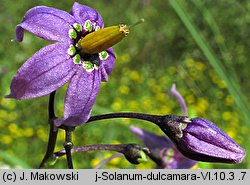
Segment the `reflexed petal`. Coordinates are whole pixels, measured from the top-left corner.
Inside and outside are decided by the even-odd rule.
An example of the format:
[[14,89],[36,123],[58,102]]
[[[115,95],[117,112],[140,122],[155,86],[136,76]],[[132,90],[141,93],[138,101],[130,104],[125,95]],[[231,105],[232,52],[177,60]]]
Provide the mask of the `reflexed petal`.
[[76,21],[81,24],[84,25],[84,24],[86,20],[90,20],[93,24],[94,21],[100,28],[103,28],[104,25],[103,22],[101,15],[95,10],[87,6],[79,4],[80,3],[75,2],[70,13],[71,14],[75,17]]
[[101,64],[100,69],[101,67],[101,80],[106,82],[107,80],[108,82],[108,77],[109,75],[112,71],[114,67],[115,63],[115,55],[112,48],[110,48],[107,50],[109,57],[107,59],[102,61]]
[[137,127],[130,127],[131,131],[135,133],[143,142],[147,147],[151,149],[153,148],[157,148],[161,149],[166,147],[170,147],[173,146],[173,143],[164,136],[160,136],[155,134],[139,128]]
[[44,6],[38,6],[29,10],[25,15],[23,20],[16,28],[16,39],[21,42],[23,38],[23,34],[24,30],[26,30],[41,38],[52,41],[64,41],[69,38],[68,36],[68,32],[72,25],[76,22],[73,16],[66,12],[62,10],[57,9]]
[[155,134],[136,127],[130,127],[131,131],[133,132],[142,140],[146,147],[150,148],[150,153],[149,155],[152,160],[158,165],[158,168],[182,169],[190,168],[196,164],[197,162],[193,160],[187,158],[182,154],[181,154],[170,140],[163,136],[160,136]]
[[76,126],[84,123],[88,120],[93,106],[97,95],[99,91],[100,87],[101,80],[100,79],[100,74],[99,70],[95,70],[91,72],[86,72],[82,67],[82,70],[80,70],[74,75],[69,84],[65,100],[64,111],[64,119],[62,120],[56,120],[56,126],[60,126],[62,124],[68,126]]
[[45,47],[41,49],[37,52],[27,61],[23,64],[14,77],[11,84],[11,93],[6,97],[8,98],[23,99],[39,97],[50,93],[57,89],[63,85],[71,78],[74,73],[73,67],[73,63],[69,58],[68,60],[67,48],[64,44],[60,43],[56,43]]

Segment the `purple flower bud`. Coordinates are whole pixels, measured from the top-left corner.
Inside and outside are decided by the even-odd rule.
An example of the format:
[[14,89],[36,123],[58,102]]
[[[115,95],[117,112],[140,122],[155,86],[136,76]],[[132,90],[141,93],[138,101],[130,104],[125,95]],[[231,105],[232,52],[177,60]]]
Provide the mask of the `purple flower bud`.
[[234,163],[241,163],[245,156],[245,151],[234,141],[224,132],[211,122],[202,118],[190,118],[178,116],[166,116],[164,121],[158,125],[169,137],[176,145],[180,152],[184,155],[192,159],[200,161],[211,162]]

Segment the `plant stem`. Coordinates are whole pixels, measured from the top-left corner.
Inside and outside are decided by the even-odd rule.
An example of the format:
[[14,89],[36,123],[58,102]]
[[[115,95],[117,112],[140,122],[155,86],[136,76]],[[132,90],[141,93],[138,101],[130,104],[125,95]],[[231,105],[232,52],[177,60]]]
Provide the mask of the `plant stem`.
[[74,129],[70,128],[66,128],[65,131],[65,142],[64,146],[66,154],[67,161],[68,167],[68,169],[73,169],[73,165],[71,153],[71,150],[73,146],[72,139],[72,131],[75,129],[73,128]]
[[39,167],[40,169],[45,167],[47,162],[52,158],[53,158],[54,150],[57,138],[57,136],[58,130],[55,130],[54,127],[54,121],[56,118],[54,110],[54,100],[56,91],[55,91],[51,93],[49,99],[48,113],[49,117],[48,122],[50,126],[50,130],[49,137],[48,141],[47,150],[43,159]]
[[104,119],[121,118],[132,118],[136,119],[145,120],[151,122],[152,122],[158,125],[160,123],[161,123],[163,118],[165,118],[165,116],[154,115],[139,113],[127,112],[125,113],[113,113],[100,115],[92,116],[90,118],[87,122],[87,123],[90,122]]
[[[68,158],[68,156],[71,157],[71,153],[72,152],[72,153],[81,151],[84,152],[92,150],[106,150],[118,152],[123,154],[128,161],[133,164],[139,164],[140,162],[139,163],[140,158],[144,159],[143,155],[149,155],[150,152],[148,148],[147,147],[143,147],[139,145],[135,144],[119,144],[115,145],[109,144],[98,144],[96,145],[82,146],[74,148],[72,148],[71,152],[69,151],[71,150],[66,150],[66,148],[65,146],[65,150],[63,150],[59,151],[54,154],[56,157],[60,157],[66,154],[68,160]],[[68,161],[69,167],[71,170],[70,165],[72,165],[72,161],[69,160]]]
[[[127,145],[125,144],[120,144],[116,145],[108,144],[97,144],[95,145],[81,146],[73,148],[72,147],[71,153],[75,153],[80,151],[83,152],[91,151],[102,150],[114,151],[118,152],[122,152],[124,147]],[[55,152],[54,156],[59,157],[66,155],[64,154],[68,155],[67,154],[66,150],[62,150],[61,151]]]
[[90,122],[104,119],[121,118],[131,118],[148,121],[155,124],[156,125],[170,138],[175,138],[175,134],[177,134],[172,131],[173,128],[178,130],[178,124],[179,126],[181,122],[190,122],[189,118],[186,116],[164,115],[166,116],[153,115],[140,113],[129,112],[125,113],[120,112],[122,113],[113,113],[100,115],[92,116],[90,118],[87,122],[87,123]]

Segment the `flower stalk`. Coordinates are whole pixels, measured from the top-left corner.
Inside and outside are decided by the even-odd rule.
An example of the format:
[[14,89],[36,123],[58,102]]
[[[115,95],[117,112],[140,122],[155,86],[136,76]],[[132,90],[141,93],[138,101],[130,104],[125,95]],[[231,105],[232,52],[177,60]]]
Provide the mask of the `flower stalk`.
[[[81,146],[73,148],[72,147],[71,153],[81,152],[94,151],[99,150],[103,150],[114,151],[123,154],[128,161],[133,164],[139,164],[139,163],[147,161],[147,159],[146,155],[149,155],[150,152],[148,148],[147,147],[143,147],[139,145],[135,144],[111,144],[97,144],[95,145]],[[66,155],[64,154],[68,155],[66,149],[54,153],[54,155],[56,158]]]
[[65,131],[65,141],[64,146],[67,160],[68,168],[68,169],[72,169],[74,168],[73,165],[71,153],[71,149],[73,148],[72,135],[72,131],[75,129],[71,127],[68,128],[66,128]]
[[164,117],[166,116],[153,115],[140,113],[128,112],[121,112],[119,113],[115,113],[105,114],[93,116],[89,117],[91,118],[86,123],[91,122],[99,120],[107,119],[122,118],[132,118],[136,119],[143,120],[155,123],[156,124],[158,124],[162,122],[162,119],[166,118]]
[[49,117],[48,122],[50,126],[49,138],[48,141],[47,150],[43,159],[40,165],[39,164],[39,169],[44,168],[48,162],[48,161],[53,160],[53,155],[57,138],[58,130],[59,129],[54,129],[54,121],[56,118],[54,110],[54,100],[56,91],[53,91],[50,95],[49,100],[48,113]]

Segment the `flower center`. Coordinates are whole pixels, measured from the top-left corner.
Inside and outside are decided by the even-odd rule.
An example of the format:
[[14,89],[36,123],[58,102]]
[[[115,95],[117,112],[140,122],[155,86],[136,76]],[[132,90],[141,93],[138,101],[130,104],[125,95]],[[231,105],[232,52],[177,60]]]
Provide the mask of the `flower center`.
[[[77,23],[73,24],[71,29],[69,30],[68,35],[73,41],[68,50],[68,54],[73,58],[73,62],[77,65],[81,65],[86,71],[91,72],[99,67],[101,61],[108,59],[109,55],[106,50],[119,42],[130,33],[128,29],[145,21],[142,19],[131,26],[123,25],[123,24],[116,26],[112,26],[101,29],[96,22],[91,22],[90,20],[86,20],[83,26]],[[99,56],[99,61],[98,59]]]
[[76,23],[72,25],[72,30],[71,28],[68,32],[68,36],[72,39],[72,43],[69,47],[67,52],[73,60],[74,64],[82,66],[87,72],[92,72],[93,70],[97,70],[99,66],[101,61],[108,59],[109,55],[107,51],[103,51],[93,54],[84,53],[79,49],[78,42],[88,34],[96,31],[100,29],[100,27],[95,23],[91,23],[91,21],[87,20],[82,27],[80,24]]

